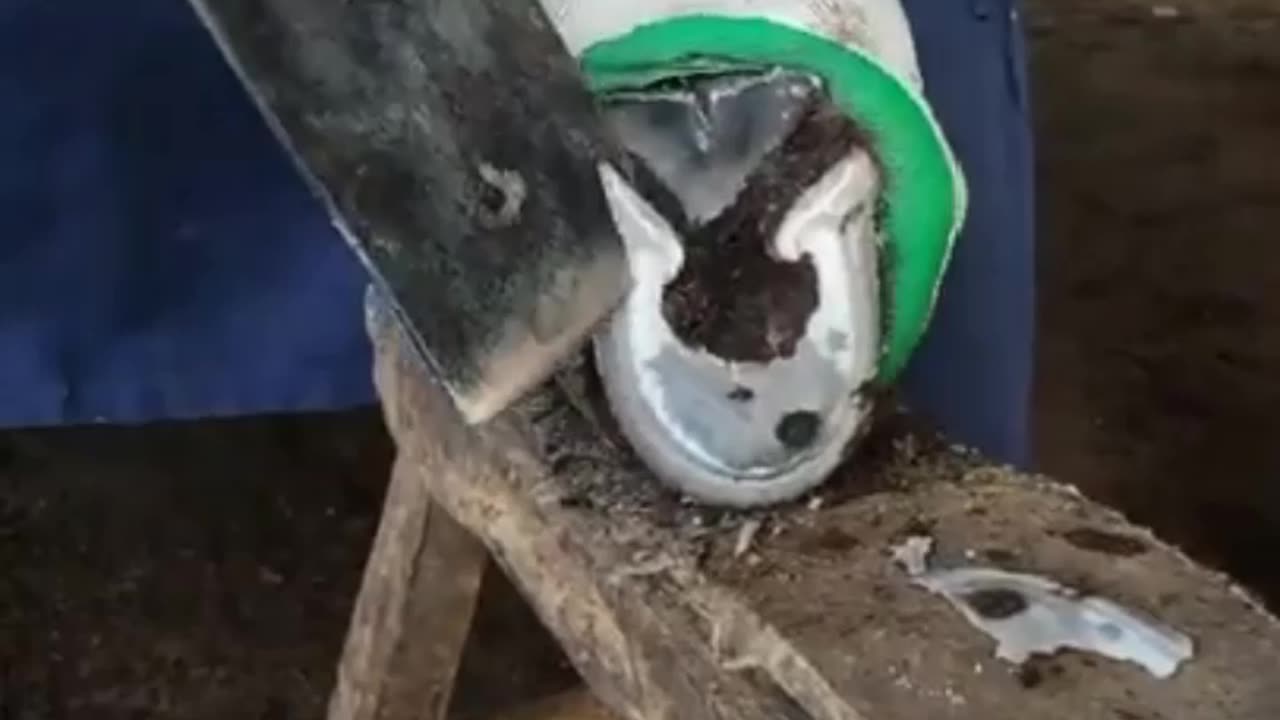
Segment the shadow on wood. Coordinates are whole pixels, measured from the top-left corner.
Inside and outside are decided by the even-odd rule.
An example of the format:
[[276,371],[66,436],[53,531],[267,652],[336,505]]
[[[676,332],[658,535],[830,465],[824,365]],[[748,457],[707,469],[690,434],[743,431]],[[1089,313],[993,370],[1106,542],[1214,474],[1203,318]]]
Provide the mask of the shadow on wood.
[[557,695],[490,716],[470,720],[617,720],[617,716],[613,714],[591,695],[589,691],[584,688]]

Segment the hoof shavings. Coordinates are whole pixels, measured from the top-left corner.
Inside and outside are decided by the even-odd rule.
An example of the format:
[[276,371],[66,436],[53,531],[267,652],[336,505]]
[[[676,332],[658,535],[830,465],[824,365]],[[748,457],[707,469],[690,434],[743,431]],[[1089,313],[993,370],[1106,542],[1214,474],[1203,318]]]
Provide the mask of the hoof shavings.
[[980,567],[928,568],[928,558],[933,546],[933,539],[916,535],[894,549],[894,558],[918,585],[947,599],[970,623],[998,641],[997,658],[1020,665],[1035,654],[1051,654],[1067,649],[1096,653],[1112,659],[1137,663],[1158,679],[1168,678],[1193,655],[1193,642],[1184,634],[1138,615],[1104,598],[1083,595],[1048,578]]

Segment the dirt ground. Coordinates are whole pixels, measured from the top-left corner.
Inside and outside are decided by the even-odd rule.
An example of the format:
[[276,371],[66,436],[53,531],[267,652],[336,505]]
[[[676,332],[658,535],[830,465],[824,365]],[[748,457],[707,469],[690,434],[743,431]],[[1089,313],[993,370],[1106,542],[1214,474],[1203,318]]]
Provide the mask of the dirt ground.
[[[1107,0],[1035,0],[1024,9],[1032,40],[1040,159],[1042,318],[1037,439],[1042,468],[1121,508],[1280,603],[1280,570],[1269,563],[1271,547],[1280,547],[1280,412],[1280,290],[1280,264],[1267,243],[1280,217],[1280,114],[1280,8],[1257,0],[1185,0],[1176,5]],[[348,414],[125,429],[102,428],[0,433],[0,720],[55,720],[61,718],[320,718],[378,508],[391,450],[373,409]],[[554,661],[501,661],[502,642],[536,624],[508,591],[484,599],[481,642],[464,669],[463,698],[475,708],[565,679]]]
[[1260,1],[1208,0],[1171,5],[1108,0],[1037,0],[1028,10],[1036,84],[1039,157],[1042,298],[1037,442],[1043,468],[1118,506],[1280,601],[1280,571],[1269,553],[1280,544],[1280,269],[1269,243],[1280,224],[1280,52],[1280,6]]

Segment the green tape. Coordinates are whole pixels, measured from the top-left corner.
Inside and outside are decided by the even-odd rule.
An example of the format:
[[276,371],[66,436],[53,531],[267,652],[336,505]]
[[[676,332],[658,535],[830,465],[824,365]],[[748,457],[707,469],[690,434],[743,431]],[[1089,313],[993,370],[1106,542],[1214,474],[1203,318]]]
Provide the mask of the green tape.
[[964,179],[947,142],[924,99],[878,61],[864,53],[813,34],[763,19],[691,14],[662,20],[590,46],[581,59],[588,80],[597,93],[633,89],[667,78],[691,74],[719,64],[777,66],[809,72],[823,78],[833,101],[871,135],[885,173],[885,221],[889,305],[878,379],[889,383],[899,376],[927,328],[950,251],[964,219],[967,194]]

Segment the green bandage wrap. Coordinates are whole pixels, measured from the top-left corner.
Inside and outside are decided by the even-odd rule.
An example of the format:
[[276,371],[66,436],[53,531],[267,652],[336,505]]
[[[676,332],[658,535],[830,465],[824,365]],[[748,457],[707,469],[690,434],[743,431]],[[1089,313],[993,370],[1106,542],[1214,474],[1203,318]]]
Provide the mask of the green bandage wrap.
[[878,160],[886,173],[884,197],[888,313],[878,379],[885,384],[897,379],[927,328],[950,251],[963,222],[967,197],[964,180],[944,135],[923,98],[877,60],[863,52],[805,31],[763,19],[690,14],[659,21],[592,45],[583,53],[582,65],[594,91],[601,94],[644,87],[658,81],[731,67],[781,67],[811,73],[823,79],[834,102],[872,136]]

